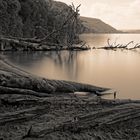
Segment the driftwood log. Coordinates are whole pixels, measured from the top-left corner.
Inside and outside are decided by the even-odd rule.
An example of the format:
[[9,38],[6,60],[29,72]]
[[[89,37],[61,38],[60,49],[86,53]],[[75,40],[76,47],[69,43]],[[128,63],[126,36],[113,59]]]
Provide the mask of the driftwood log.
[[[129,45],[134,43],[134,41],[131,41],[126,44],[116,44],[116,40],[115,42],[111,44],[110,41],[110,39],[107,39],[107,43],[108,45],[104,47],[99,47],[98,49],[112,50],[122,49],[120,50],[124,49],[129,50],[133,50],[139,48],[140,48],[140,43],[135,44],[133,47],[129,47]],[[97,48],[92,48],[95,49]]]
[[[106,88],[102,88],[90,85],[64,81],[56,80],[51,80],[43,78],[38,77],[27,72],[11,64],[2,58],[1,57],[0,64],[0,139],[5,140],[23,140],[21,139],[30,140],[43,140],[47,139],[52,140],[59,139],[63,140],[67,139],[70,140],[74,139],[78,140],[93,139],[97,140],[98,139],[102,140],[106,139],[110,140],[127,139],[131,139],[138,140],[140,137],[140,101],[124,100],[108,100],[102,99],[95,94],[102,95],[102,91],[109,90]],[[79,96],[72,93],[78,91],[82,91],[91,92],[91,94],[84,96]]]
[[[77,45],[74,45],[74,41],[76,43],[79,41],[75,41],[77,37],[77,40],[79,40],[77,33],[78,20],[79,14],[79,7],[82,5],[80,5],[76,7],[72,4],[71,9],[72,7],[72,11],[70,11],[69,15],[60,26],[59,28],[55,29],[55,26],[54,28],[50,33],[42,38],[35,38],[37,37],[31,38],[27,38],[11,37],[0,37],[0,51],[20,51],[18,50],[27,51],[42,51],[59,50],[87,50],[91,48],[87,47],[85,43]],[[70,22],[72,26],[71,29],[71,31],[69,31],[68,36],[69,39],[64,41],[67,43],[62,42],[64,43],[60,44],[61,40],[57,40],[57,35],[58,36],[61,36],[61,32],[65,32],[63,30]],[[50,42],[49,40],[50,38],[54,40]],[[59,43],[51,43],[57,41]],[[56,35],[55,36],[55,37],[52,36]]]
[[11,38],[1,37],[0,40],[0,51],[48,51],[57,50],[55,51],[60,50],[86,50],[90,49],[85,43],[81,44],[74,44],[70,46],[72,47],[70,47],[66,44],[59,44],[47,42],[45,42],[42,44],[38,43],[34,41],[35,42],[31,42],[31,40],[29,39],[19,38],[21,39],[15,38]]
[[28,73],[14,66],[3,60],[0,60],[0,89],[1,93],[7,93],[11,94],[15,92],[14,91],[19,94],[31,94],[35,96],[48,96],[48,94],[59,93],[64,92],[62,93],[80,92],[89,92],[93,93],[97,95],[104,91],[109,90],[106,88],[101,88],[94,86],[86,84],[82,84],[78,83],[65,81],[55,80],[51,80],[43,78],[38,77]]

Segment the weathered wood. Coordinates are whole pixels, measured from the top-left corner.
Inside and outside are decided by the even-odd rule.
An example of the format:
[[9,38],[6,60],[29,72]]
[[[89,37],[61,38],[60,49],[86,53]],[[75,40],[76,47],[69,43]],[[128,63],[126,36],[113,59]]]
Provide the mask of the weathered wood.
[[0,51],[4,51],[5,45],[5,41],[1,40],[0,41]]
[[[75,46],[76,45],[71,45],[71,47],[67,46],[69,44],[58,44],[43,42],[43,44],[39,43],[38,44],[38,40],[36,43],[33,43],[27,39],[24,39],[26,40],[19,38],[21,39],[16,38],[12,39],[14,38],[6,38],[2,37],[4,38],[0,38],[0,51],[4,51],[8,50],[13,51],[15,50],[30,51],[28,50],[33,51],[43,51],[58,50],[88,50],[89,48],[84,46],[86,46],[85,44],[83,45],[82,43],[81,47],[79,44],[79,47]],[[7,47],[7,43],[9,44]],[[3,42],[8,42],[6,43]]]
[[[134,47],[128,48],[129,45],[134,43],[134,41],[131,41],[126,44],[127,45],[121,44],[117,44],[117,46],[115,41],[114,45],[112,44],[111,46],[110,41],[110,39],[107,39],[107,42],[108,46],[96,48],[99,49],[112,50],[122,49],[131,50],[135,49],[140,48],[140,46],[138,42]],[[95,49],[94,47],[93,49]]]
[[[8,62],[2,57],[0,57],[0,123],[0,134],[1,138],[5,138],[14,140],[17,139],[29,139],[27,140],[36,139],[55,139],[59,134],[60,138],[65,139],[69,137],[71,139],[78,135],[78,140],[88,138],[86,139],[94,138],[96,139],[98,134],[100,136],[101,140],[105,139],[112,140],[112,135],[118,139],[123,139],[125,134],[126,138],[127,137],[134,139],[139,139],[140,135],[139,133],[140,127],[139,128],[140,118],[140,101],[122,100],[106,100],[96,96],[92,96],[93,94],[100,95],[105,94],[101,91],[109,90],[106,88],[102,88],[90,85],[58,80],[52,80],[38,77],[27,72],[13,65]],[[87,95],[82,97],[71,93],[76,91],[80,91],[94,93],[89,96]]]
[[26,95],[30,95],[38,97],[49,97],[52,95],[45,93],[37,92],[30,90],[26,89],[12,88],[8,87],[0,86],[0,94],[13,94]]
[[[82,131],[89,129],[94,128],[94,129],[101,128],[104,126],[109,125],[113,125],[124,121],[128,121],[135,118],[140,118],[140,106],[139,104],[135,104],[129,105],[125,104],[127,105],[119,106],[113,108],[107,109],[109,108],[99,111],[101,112],[96,111],[98,112],[87,113],[89,114],[83,115],[75,116],[76,120],[69,120],[62,122],[60,123],[62,124],[57,124],[53,126],[48,127],[45,129],[40,130],[42,131],[34,131],[34,127],[32,127],[32,131],[28,137],[35,138],[40,138],[46,136],[44,135],[48,135],[57,131],[60,132],[64,132],[66,131],[74,133],[79,133]],[[134,108],[136,109],[133,109]]]
[[0,114],[0,125],[4,125],[8,123],[17,123],[21,122],[30,121],[32,119],[42,115],[43,114],[48,112],[48,110],[47,110],[49,106],[47,103],[45,106],[40,106],[38,105],[37,107],[33,107],[28,109],[23,110],[25,109],[18,111],[13,112],[15,113],[9,112],[8,112],[4,114]]
[[[56,80],[51,80],[43,78],[40,78],[27,73],[25,73],[19,69],[13,66],[12,66],[4,61],[1,60],[0,63],[1,67],[5,67],[4,68],[3,70],[0,70],[0,86],[1,92],[10,93],[10,94],[14,92],[14,91],[18,93],[19,94],[28,94],[36,96],[48,96],[48,94],[54,94],[52,93],[63,92],[67,93],[79,91],[92,92],[92,93],[97,95],[104,91],[109,90],[106,88],[102,88],[86,84],[77,83],[73,82],[64,81]],[[13,70],[14,72],[14,73],[12,72]],[[47,94],[43,94],[46,93],[48,93]]]

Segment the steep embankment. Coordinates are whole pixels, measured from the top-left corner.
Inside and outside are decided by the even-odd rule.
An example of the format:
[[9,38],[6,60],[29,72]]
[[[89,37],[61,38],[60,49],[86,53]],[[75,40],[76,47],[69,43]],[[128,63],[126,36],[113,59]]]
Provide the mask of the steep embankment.
[[[23,37],[30,38],[34,38],[34,37],[38,38],[42,38],[46,36],[55,30],[58,30],[63,24],[74,12],[73,8],[61,2],[56,2],[52,0],[4,0],[0,0],[0,35],[5,36]],[[76,35],[78,31],[76,27],[77,25],[80,21],[79,18],[77,24],[73,23],[74,18],[71,18],[64,26],[59,32],[55,32],[48,40],[54,43],[55,41],[56,43],[63,42],[69,42],[70,39],[72,43],[75,41]],[[69,33],[73,32],[73,36]]]
[[132,34],[130,33],[136,34],[140,34],[140,29],[129,29],[127,30],[121,30],[125,33],[129,33]]
[[107,24],[101,20],[96,18],[82,17],[80,17],[81,20],[83,25],[84,25],[85,28],[84,28],[83,32],[87,33],[91,32],[92,33],[118,33],[119,31],[114,28],[108,24]]

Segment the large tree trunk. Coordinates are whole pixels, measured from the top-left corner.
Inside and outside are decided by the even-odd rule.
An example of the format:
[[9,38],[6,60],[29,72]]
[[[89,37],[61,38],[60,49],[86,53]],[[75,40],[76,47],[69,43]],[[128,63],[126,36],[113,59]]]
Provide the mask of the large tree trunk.
[[[41,78],[26,72],[23,70],[12,65],[8,62],[1,58],[0,63],[0,139],[9,140],[19,140],[23,139],[27,140],[38,139],[51,139],[53,140],[59,137],[62,139],[66,139],[70,140],[76,138],[77,140],[86,139],[99,139],[103,140],[106,139],[110,140],[114,139],[114,140],[127,138],[135,139],[139,139],[140,135],[140,101],[123,100],[108,100],[102,99],[96,96],[91,96],[95,94],[102,95],[101,91],[105,91],[109,89],[83,84],[72,82],[56,80],[52,80]],[[80,96],[73,94],[69,94],[76,91],[85,91],[93,93],[89,95],[84,96]]]
[[37,96],[48,96],[48,94],[59,93],[64,93],[83,92],[90,92],[94,94],[100,95],[101,92],[108,90],[107,88],[102,88],[86,84],[84,84],[72,82],[57,80],[53,80],[42,78],[36,76],[26,72],[10,64],[6,61],[4,60],[0,60],[0,88],[2,93],[10,93],[10,94],[14,93],[14,91],[18,94],[31,94]]

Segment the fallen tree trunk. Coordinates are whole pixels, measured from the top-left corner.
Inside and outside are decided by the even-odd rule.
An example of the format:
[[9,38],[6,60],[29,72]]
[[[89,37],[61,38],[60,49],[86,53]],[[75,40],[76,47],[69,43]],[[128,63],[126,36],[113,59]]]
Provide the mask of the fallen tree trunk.
[[[140,48],[140,44],[138,43],[133,47],[130,48],[128,47],[129,45],[134,43],[134,41],[131,41],[126,44],[127,45],[121,44],[117,44],[116,46],[116,42],[114,43],[115,45],[112,44],[112,46],[109,41],[111,40],[109,38],[107,41],[108,46],[97,48],[98,49],[112,50],[122,49],[131,50],[135,49]],[[95,49],[94,47],[93,49]]]
[[[107,139],[112,140],[123,139],[124,135],[128,138],[135,139],[139,139],[140,135],[140,101],[122,100],[110,100],[102,99],[96,96],[80,96],[73,94],[66,94],[67,92],[82,91],[87,91],[93,93],[97,95],[102,95],[101,91],[105,91],[109,89],[83,84],[72,82],[56,80],[51,80],[35,76],[13,65],[8,62],[2,57],[0,57],[0,124],[0,139],[9,140],[9,139],[13,140],[26,139],[24,140],[41,139],[56,139],[59,134],[60,139],[67,139],[71,140],[77,137],[77,140],[84,139]],[[60,92],[63,94],[58,94]]]
[[11,51],[14,50],[39,50],[39,46],[40,47],[38,43],[34,43],[18,39],[14,38],[15,39],[11,38],[7,38],[3,37],[1,38],[0,39],[0,43],[1,45],[4,44],[3,47],[0,47],[0,51],[11,50]]
[[18,50],[23,51],[46,51],[57,50],[55,51],[60,50],[86,50],[91,49],[85,45],[85,43],[78,47],[74,45],[73,44],[70,48],[67,44],[59,44],[47,42],[43,42],[43,44],[39,43],[37,39],[36,43],[34,40],[33,42],[28,39],[26,39],[22,38],[24,39],[19,38],[21,39],[15,38],[8,38],[2,37],[4,38],[0,38],[0,51],[20,51]]
[[[77,120],[73,121],[72,120],[68,120],[64,122],[61,122],[61,124],[56,124],[53,126],[47,127],[46,129],[44,128],[38,132],[33,130],[36,128],[34,127],[32,127],[32,129],[29,134],[28,137],[33,138],[41,138],[45,136],[46,135],[53,133],[57,131],[62,132],[68,131],[72,133],[79,133],[82,131],[93,128],[100,128],[107,125],[113,125],[130,120],[137,118],[140,118],[140,105],[138,104],[134,104],[130,105],[125,104],[127,105],[118,106],[113,108],[107,109],[105,109],[99,112],[99,111],[86,114],[87,115],[82,115],[76,116]],[[132,106],[135,108],[134,110],[132,107]],[[41,123],[40,125],[42,125]]]
[[0,86],[0,94],[13,94],[26,95],[30,95],[38,97],[49,97],[52,95],[45,93],[40,93],[30,90],[25,89],[13,88],[8,87]]
[[57,80],[52,80],[38,77],[31,74],[27,73],[16,67],[6,62],[7,61],[0,60],[0,93],[13,94],[15,93],[25,95],[30,94],[28,95],[41,96],[48,96],[48,94],[59,93],[64,93],[83,92],[90,92],[100,96],[101,92],[108,90],[107,88],[102,88],[86,84],[84,84],[72,82]]

